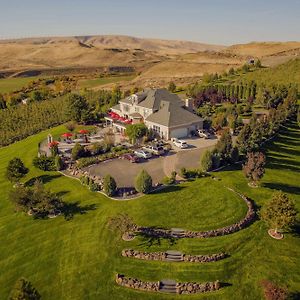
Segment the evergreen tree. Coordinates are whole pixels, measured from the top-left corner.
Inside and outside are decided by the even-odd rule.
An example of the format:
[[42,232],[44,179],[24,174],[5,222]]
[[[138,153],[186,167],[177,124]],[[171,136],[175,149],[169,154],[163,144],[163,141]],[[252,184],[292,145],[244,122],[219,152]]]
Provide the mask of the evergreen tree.
[[218,152],[219,153],[222,160],[226,161],[230,160],[231,153],[232,147],[232,138],[230,133],[229,130],[224,130],[220,138],[215,147],[215,148]]
[[211,151],[207,150],[206,150],[201,160],[201,165],[202,171],[207,172],[211,170],[213,166],[213,156]]
[[15,158],[11,160],[10,160],[7,167],[6,172],[6,177],[9,181],[13,182],[17,182],[27,174],[29,170],[24,165],[21,159],[19,158]]
[[146,194],[150,192],[152,188],[152,179],[150,175],[143,169],[138,175],[135,180],[135,188],[138,192]]
[[103,189],[107,196],[112,196],[116,193],[117,185],[115,180],[111,175],[107,175],[104,177],[103,184]]

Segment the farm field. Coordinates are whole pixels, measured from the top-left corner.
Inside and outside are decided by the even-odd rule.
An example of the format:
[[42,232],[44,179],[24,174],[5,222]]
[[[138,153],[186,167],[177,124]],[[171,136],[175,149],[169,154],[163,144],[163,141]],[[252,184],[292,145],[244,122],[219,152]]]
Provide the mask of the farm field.
[[[289,194],[300,210],[300,190],[298,182],[300,145],[300,131],[295,122],[283,128],[278,138],[267,147],[267,169],[260,188],[254,189],[249,187],[240,169],[228,169],[215,174],[221,181],[204,178],[190,182],[130,201],[113,201],[98,193],[91,192],[77,181],[63,176],[55,172],[43,172],[32,167],[32,158],[36,155],[37,145],[50,132],[56,136],[65,131],[64,125],[40,133],[6,147],[0,149],[0,187],[2,194],[0,205],[0,291],[1,299],[6,299],[12,286],[19,277],[24,276],[36,286],[44,299],[173,299],[170,295],[140,292],[117,286],[114,281],[115,274],[119,273],[144,280],[157,281],[166,278],[182,281],[194,281],[201,282],[219,280],[227,285],[217,292],[193,296],[178,296],[182,299],[243,299],[262,299],[262,292],[259,283],[260,279],[268,279],[287,286],[289,291],[300,294],[300,258],[298,254],[300,250],[299,232],[286,234],[282,241],[273,240],[268,236],[265,224],[259,220],[244,230],[226,236],[206,239],[182,239],[174,240],[137,238],[131,242],[124,242],[117,233],[110,231],[107,227],[108,218],[119,213],[128,213],[138,225],[172,227],[199,230],[215,229],[232,223],[242,218],[246,211],[245,203],[223,187],[232,187],[252,198],[259,207],[267,202],[276,188]],[[38,177],[52,190],[62,195],[63,200],[70,204],[67,216],[44,220],[35,220],[25,214],[15,212],[12,203],[7,199],[12,186],[4,177],[6,165],[14,156],[21,157],[30,171],[24,181]],[[209,254],[223,252],[229,253],[229,257],[218,262],[201,264],[148,261],[137,260],[121,257],[121,252],[125,247],[149,252],[170,250],[178,250],[190,254]]]
[[7,93],[20,89],[32,81],[38,79],[38,77],[23,77],[21,78],[6,78],[0,79],[0,93]]

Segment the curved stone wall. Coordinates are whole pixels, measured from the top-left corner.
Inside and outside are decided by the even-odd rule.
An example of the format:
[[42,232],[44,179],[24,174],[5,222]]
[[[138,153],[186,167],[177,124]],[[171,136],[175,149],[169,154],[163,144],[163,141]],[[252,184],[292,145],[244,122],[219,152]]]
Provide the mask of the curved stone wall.
[[195,231],[183,230],[179,234],[170,230],[148,227],[138,227],[137,231],[142,234],[148,236],[152,236],[171,238],[207,238],[227,235],[238,231],[250,225],[254,221],[256,217],[255,208],[253,203],[251,199],[242,194],[235,191],[233,189],[227,188],[238,195],[243,199],[246,204],[248,208],[246,216],[243,219],[236,223],[225,227],[213,230],[200,232],[201,231]]

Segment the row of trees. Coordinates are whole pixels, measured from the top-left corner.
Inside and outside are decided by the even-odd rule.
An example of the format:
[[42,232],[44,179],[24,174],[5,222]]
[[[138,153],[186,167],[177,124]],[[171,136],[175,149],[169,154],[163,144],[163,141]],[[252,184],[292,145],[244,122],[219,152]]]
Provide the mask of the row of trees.
[[21,105],[9,108],[4,110],[0,110],[0,146],[4,146],[25,138],[40,131],[63,123],[69,120],[69,118],[65,113],[67,102],[65,97],[34,103],[27,105]]
[[260,85],[259,86],[253,81],[249,82],[243,82],[232,84],[221,84],[205,86],[196,84],[192,90],[191,95],[194,99],[194,105],[197,109],[203,105],[208,103],[213,106],[224,102],[237,103],[242,101],[246,101],[252,105],[254,101],[258,104],[267,108],[276,108],[285,98],[290,97],[297,98],[297,89],[295,86],[275,85],[268,85],[270,86]]
[[[143,169],[136,177],[135,180],[135,188],[138,192],[146,194],[150,192],[152,188],[152,179],[150,175]],[[117,190],[117,185],[115,180],[111,175],[107,175],[104,177],[103,184],[103,191],[109,196],[114,196]]]

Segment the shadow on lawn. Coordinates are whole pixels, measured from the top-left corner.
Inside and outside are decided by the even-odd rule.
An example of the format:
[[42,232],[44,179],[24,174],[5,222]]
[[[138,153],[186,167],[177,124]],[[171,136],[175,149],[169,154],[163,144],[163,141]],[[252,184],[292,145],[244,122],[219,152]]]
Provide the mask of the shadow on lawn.
[[66,220],[70,220],[77,214],[84,214],[88,212],[88,211],[95,210],[97,205],[93,204],[81,206],[79,201],[75,201],[77,202],[64,202],[64,204],[61,210]]
[[33,186],[36,180],[38,180],[42,182],[44,184],[51,182],[53,180],[62,176],[61,174],[58,174],[54,175],[43,175],[36,177],[34,177],[29,180],[25,183],[25,186]]
[[184,186],[174,185],[176,186],[171,186],[165,187],[159,190],[152,192],[150,193],[154,195],[157,194],[164,194],[168,193],[177,192],[185,188]]
[[289,293],[289,298],[287,299],[295,300],[299,300],[300,298],[300,292],[291,292],[293,293]]
[[137,235],[141,237],[143,241],[138,245],[141,246],[145,246],[150,247],[154,245],[157,246],[161,246],[161,242],[162,240],[166,240],[169,244],[169,246],[172,246],[176,244],[177,242],[176,238],[173,237],[168,235],[164,236],[154,235],[156,234],[151,234],[153,231],[158,230],[165,230],[165,228],[159,227],[157,226],[147,227],[147,231],[143,231],[138,233]]
[[264,187],[271,189],[279,190],[283,192],[288,193],[299,195],[300,195],[300,188],[296,186],[286,184],[276,183],[268,182],[263,184]]

